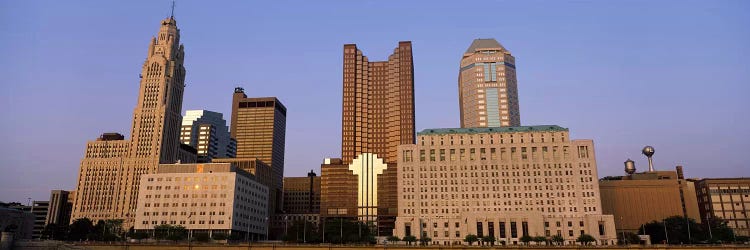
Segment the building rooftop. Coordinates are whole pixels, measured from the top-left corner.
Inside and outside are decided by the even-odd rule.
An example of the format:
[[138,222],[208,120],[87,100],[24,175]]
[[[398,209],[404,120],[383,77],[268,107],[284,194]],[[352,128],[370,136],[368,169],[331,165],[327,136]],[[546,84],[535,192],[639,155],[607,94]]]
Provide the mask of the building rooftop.
[[525,126],[503,127],[492,127],[470,128],[445,128],[425,129],[417,133],[418,136],[423,135],[450,134],[468,134],[491,133],[502,133],[525,132],[546,132],[569,131],[568,128],[564,128],[557,125],[539,125],[535,126]]
[[465,53],[473,53],[478,49],[483,49],[498,48],[504,51],[507,51],[502,45],[493,38],[489,38],[487,39],[475,39]]

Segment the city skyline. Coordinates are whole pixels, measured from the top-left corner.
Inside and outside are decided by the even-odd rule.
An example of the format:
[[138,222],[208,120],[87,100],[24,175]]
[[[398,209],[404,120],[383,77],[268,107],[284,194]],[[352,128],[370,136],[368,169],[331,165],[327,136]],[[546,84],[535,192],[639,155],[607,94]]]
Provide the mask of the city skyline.
[[[575,128],[572,137],[594,139],[600,175],[622,175],[622,162],[628,158],[634,159],[640,172],[646,169],[646,162],[639,152],[643,145],[653,145],[657,152],[654,158],[657,170],[672,169],[676,164],[691,168],[689,177],[731,177],[743,174],[742,149],[750,147],[745,139],[750,135],[741,125],[748,121],[748,111],[740,108],[750,103],[740,95],[747,92],[748,72],[742,72],[741,58],[748,54],[748,33],[725,33],[740,30],[740,8],[748,5],[737,2],[702,3],[722,11],[727,16],[721,19],[697,10],[701,8],[683,6],[677,19],[654,24],[663,28],[678,25],[669,39],[656,28],[646,28],[650,45],[635,40],[617,41],[614,37],[631,35],[639,24],[607,23],[622,29],[611,37],[595,37],[609,32],[609,26],[575,23],[606,16],[589,12],[592,6],[567,5],[585,16],[560,25],[570,33],[582,28],[594,33],[576,40],[574,36],[542,42],[534,39],[534,32],[524,33],[518,27],[495,23],[465,32],[440,32],[441,22],[431,25],[420,22],[387,35],[373,37],[366,31],[350,34],[341,34],[330,39],[313,38],[298,59],[302,77],[289,81],[284,69],[272,69],[301,53],[288,50],[274,51],[272,45],[285,42],[288,34],[272,33],[274,28],[249,29],[249,36],[263,37],[255,40],[242,35],[208,30],[239,16],[229,15],[210,21],[201,15],[231,10],[214,6],[202,14],[198,5],[179,2],[175,14],[185,35],[187,76],[183,110],[208,109],[231,115],[231,90],[237,86],[247,88],[249,96],[279,96],[289,109],[287,151],[286,176],[303,176],[306,171],[317,168],[323,158],[340,156],[341,45],[355,42],[379,61],[390,51],[394,40],[414,41],[416,130],[443,127],[458,127],[459,121],[455,77],[460,55],[474,38],[494,38],[513,52],[518,64],[519,99],[524,114],[521,124],[555,124]],[[130,138],[128,126],[135,99],[138,68],[142,63],[145,38],[152,36],[154,22],[164,18],[168,5],[165,0],[163,6],[127,6],[93,3],[82,7],[82,17],[59,19],[59,25],[44,18],[60,18],[52,10],[64,10],[64,6],[8,6],[19,13],[3,13],[3,19],[29,21],[17,27],[2,27],[12,38],[0,42],[9,55],[0,61],[8,81],[2,84],[0,97],[10,104],[3,117],[16,117],[0,126],[2,137],[11,139],[2,148],[6,175],[0,177],[1,201],[25,201],[27,197],[44,200],[52,189],[73,190],[78,165],[86,142],[105,132],[119,132]],[[236,38],[274,53],[234,47],[228,41]],[[714,36],[691,37],[687,26],[703,27]],[[621,53],[619,46],[636,46],[640,53]],[[385,9],[396,6],[377,7],[366,15],[369,20]],[[602,47],[587,47],[586,38],[601,43],[613,43]],[[94,31],[76,26],[103,25],[111,29]],[[49,47],[26,47],[27,36],[41,38],[30,43]],[[11,62],[8,58],[21,58],[22,52],[32,52],[33,57]],[[55,112],[36,112],[41,106],[59,107]],[[551,24],[547,21],[522,24],[538,28]],[[530,8],[541,14],[542,9],[510,3],[510,8]],[[649,77],[632,77],[633,70],[643,70]],[[280,17],[253,12],[270,22]],[[611,19],[625,18],[631,6]],[[435,4],[431,9],[446,11],[446,4]],[[418,27],[432,27],[431,32],[413,32]],[[127,16],[126,10],[140,10],[139,15]],[[657,13],[645,12],[646,24]],[[325,19],[324,24],[347,16],[343,15]],[[672,56],[675,66],[661,65]],[[322,28],[325,34],[337,33],[335,29]],[[699,83],[710,83],[712,88],[701,89]],[[669,4],[650,4],[668,10]],[[304,17],[302,8],[290,11]],[[204,40],[198,38],[205,34],[217,37]],[[700,69],[707,74],[685,74]],[[364,4],[344,4],[353,9]],[[316,57],[323,58],[325,63],[316,64]],[[290,23],[282,22],[279,27],[292,27]],[[105,8],[100,13],[84,11]],[[19,18],[25,14],[38,20]],[[434,20],[438,15],[422,14]],[[121,21],[112,24],[103,18]],[[240,23],[254,24],[251,18]],[[631,66],[632,60],[644,66]],[[63,83],[76,83],[61,89]],[[98,65],[107,60],[111,65]],[[26,129],[34,133],[18,133]],[[94,24],[88,20],[105,21]],[[43,23],[49,27],[35,27]]]

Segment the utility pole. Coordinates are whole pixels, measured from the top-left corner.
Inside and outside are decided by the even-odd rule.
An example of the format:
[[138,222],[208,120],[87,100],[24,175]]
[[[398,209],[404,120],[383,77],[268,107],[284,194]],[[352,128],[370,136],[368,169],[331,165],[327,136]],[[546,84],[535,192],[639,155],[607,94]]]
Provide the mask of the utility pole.
[[710,238],[712,241],[713,237],[711,227],[711,223],[709,219],[709,215],[707,213],[706,216],[706,220],[708,225],[709,235],[710,233]]
[[661,221],[664,226],[664,238],[666,238],[666,242],[668,246],[669,244],[669,234],[667,232],[667,221],[663,220]]

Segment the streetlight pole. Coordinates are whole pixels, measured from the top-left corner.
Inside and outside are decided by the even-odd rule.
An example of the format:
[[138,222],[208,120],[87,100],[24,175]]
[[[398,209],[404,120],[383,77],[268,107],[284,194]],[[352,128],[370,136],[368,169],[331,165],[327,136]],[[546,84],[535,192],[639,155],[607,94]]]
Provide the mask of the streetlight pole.
[[664,226],[664,237],[666,240],[666,244],[669,245],[669,233],[667,233],[667,221],[665,220],[661,220],[661,221]]
[[689,242],[687,243],[691,244],[692,242],[690,228],[690,222],[688,217],[686,215],[686,220],[688,236],[688,240]]
[[706,220],[708,225],[709,235],[710,233],[710,238],[712,241],[713,237],[711,227],[711,223],[709,217],[708,213],[707,215],[706,213]]

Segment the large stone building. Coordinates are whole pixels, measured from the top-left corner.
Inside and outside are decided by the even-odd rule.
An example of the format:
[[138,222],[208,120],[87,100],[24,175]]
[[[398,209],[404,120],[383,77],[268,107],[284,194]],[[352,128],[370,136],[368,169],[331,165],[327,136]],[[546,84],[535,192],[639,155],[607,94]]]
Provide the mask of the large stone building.
[[410,235],[418,237],[425,236],[432,238],[433,244],[461,244],[466,235],[493,236],[500,242],[513,245],[519,244],[521,236],[542,236],[561,235],[568,244],[573,244],[581,234],[589,234],[597,240],[597,244],[614,244],[616,239],[613,215],[602,215],[593,142],[589,140],[570,140],[568,129],[552,125],[534,126],[482,128],[426,129],[417,134],[417,143],[399,146],[398,167],[398,216],[395,233],[399,237]]
[[458,80],[459,100],[461,123],[461,128],[484,127],[520,126],[520,117],[515,59],[510,52],[494,39],[475,39],[462,56]]
[[186,144],[191,146],[197,150],[197,161],[203,163],[210,162],[215,158],[233,158],[236,154],[236,141],[230,135],[228,127],[221,113],[205,110],[188,110],[182,120],[182,125],[180,135],[180,140],[182,144]]
[[398,145],[414,143],[414,94],[413,63],[411,42],[402,41],[386,61],[371,61],[353,44],[344,45],[343,68],[342,158],[326,159],[321,166],[321,217],[325,219],[337,217],[356,219],[374,225],[376,235],[391,235],[397,213],[396,180],[396,158]]
[[123,228],[129,228],[134,222],[140,176],[144,174],[155,173],[159,163],[173,163],[177,161],[180,148],[179,136],[185,75],[184,60],[184,48],[180,43],[180,31],[173,16],[161,21],[158,35],[151,39],[146,59],[142,67],[137,105],[134,110],[130,141],[120,137],[104,137],[87,143],[85,155],[81,162],[71,220],[86,217],[94,221],[106,219],[124,219]]
[[73,199],[75,196],[75,192],[68,191],[62,190],[52,190],[50,196],[49,204],[45,222],[45,225],[51,224],[60,225],[68,225],[70,221],[71,212],[72,212]]
[[636,173],[627,176],[603,178],[599,182],[601,197],[602,211],[606,214],[610,214],[614,216],[617,230],[622,231],[636,233],[644,224],[654,221],[659,221],[672,216],[683,216],[699,221],[699,214],[694,183],[684,179],[682,168],[678,166],[675,171],[659,171]]
[[287,109],[276,97],[247,98],[243,88],[237,87],[234,91],[232,102],[232,112],[230,129],[231,137],[236,140],[236,159],[231,161],[237,162],[241,159],[259,160],[270,167],[272,171],[272,181],[269,185],[270,195],[270,207],[273,213],[279,213],[283,210],[282,189],[283,183],[286,119]]
[[720,218],[726,220],[729,227],[733,229],[736,235],[741,236],[750,236],[750,178],[706,178],[696,182],[697,195],[701,219],[704,223],[708,223],[714,218]]
[[234,233],[242,235],[249,239],[256,240],[266,239],[268,220],[267,206],[268,196],[268,188],[255,180],[255,176],[228,163],[209,163],[205,164],[161,164],[156,173],[141,175],[140,185],[139,200],[135,218],[135,230],[153,230],[156,225],[180,225],[193,232],[206,232],[210,235],[218,232],[228,234]]

